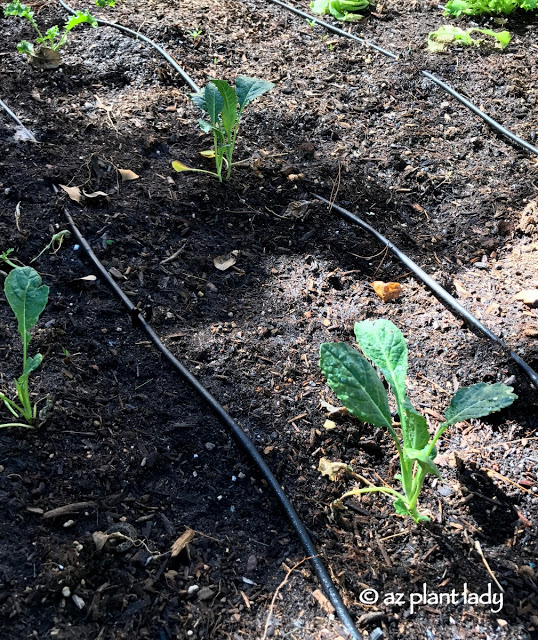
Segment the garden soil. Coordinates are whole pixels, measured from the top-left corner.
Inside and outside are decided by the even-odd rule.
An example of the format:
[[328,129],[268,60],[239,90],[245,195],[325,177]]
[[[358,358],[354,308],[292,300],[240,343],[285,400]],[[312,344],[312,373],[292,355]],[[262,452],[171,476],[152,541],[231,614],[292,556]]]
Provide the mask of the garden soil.
[[[148,44],[107,27],[73,29],[58,70],[36,70],[15,50],[19,40],[33,38],[28,24],[17,18],[0,18],[0,96],[38,140],[30,143],[4,111],[0,112],[0,250],[28,265],[66,224],[67,209],[110,274],[146,315],[165,344],[219,400],[257,446],[301,516],[364,639],[527,639],[537,637],[538,420],[536,390],[504,350],[467,327],[375,241],[314,198],[317,193],[356,213],[402,249],[533,367],[538,368],[538,311],[518,293],[538,289],[538,159],[503,138],[419,73],[424,69],[435,73],[512,131],[533,144],[538,134],[538,26],[535,15],[515,14],[505,22],[479,18],[478,24],[510,30],[513,40],[504,52],[489,45],[431,55],[425,47],[427,33],[447,21],[436,1],[382,2],[360,23],[345,28],[396,53],[398,62],[261,0],[183,0],[176,2],[120,0],[114,9],[89,8],[101,18],[123,24],[163,45],[198,85],[242,74],[272,81],[276,87],[245,109],[231,179],[222,183],[207,174],[173,172],[172,160],[211,171],[211,161],[199,155],[213,142],[196,125],[201,115],[179,75]],[[3,429],[0,433],[0,636],[6,640],[265,639],[337,640],[347,635],[323,594],[304,552],[266,484],[218,420],[160,356],[100,278],[72,236],[31,263],[50,287],[50,301],[34,332],[29,352],[43,354],[43,364],[30,378],[32,397],[49,407],[35,430]],[[321,459],[344,463],[373,483],[396,486],[397,453],[388,434],[327,407],[339,405],[317,367],[320,343],[353,340],[353,324],[364,319],[388,318],[401,328],[409,344],[408,394],[434,430],[456,389],[482,381],[510,383],[519,397],[510,409],[449,428],[438,445],[442,479],[427,480],[420,502],[432,521],[421,526],[395,514],[389,500],[379,494],[346,501],[348,510],[334,514],[329,505],[357,482],[344,471],[333,480],[317,471]],[[0,301],[0,387],[10,395],[21,366],[21,346],[12,312],[3,297]],[[43,30],[64,21],[68,13],[52,1],[31,4]],[[401,284],[401,296],[385,303],[372,288],[374,280]],[[452,23],[472,26],[470,17]]]

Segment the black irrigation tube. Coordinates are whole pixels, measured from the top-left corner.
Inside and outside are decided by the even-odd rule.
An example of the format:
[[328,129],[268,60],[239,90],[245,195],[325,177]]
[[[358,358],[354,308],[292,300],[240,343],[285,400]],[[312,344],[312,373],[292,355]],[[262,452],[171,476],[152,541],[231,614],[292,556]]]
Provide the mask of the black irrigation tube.
[[[458,100],[462,104],[482,119],[493,129],[528,151],[538,156],[538,148],[519,137],[482,111],[475,105],[435,75],[425,70],[421,70],[421,74]],[[342,36],[359,42],[364,45],[374,49],[396,62],[399,60],[398,56],[388,51],[369,41],[347,32],[303,11],[278,0],[268,0],[272,3],[279,6],[304,18],[315,22],[330,31]]]
[[17,124],[25,133],[27,137],[28,141],[37,142],[37,141],[32,132],[27,129],[21,121],[11,109],[0,99],[0,107],[4,109],[6,112]]
[[[192,79],[181,67],[175,59],[162,47],[146,36],[140,33],[116,23],[109,22],[98,18],[97,22],[101,25],[113,27],[123,32],[128,34],[136,39],[140,39],[149,44],[158,51],[177,72],[188,86],[195,92],[199,92],[201,90]],[[73,15],[76,13],[64,0],[59,0],[61,6]]]
[[101,276],[128,309],[135,325],[140,326],[160,352],[179,374],[183,380],[193,388],[205,403],[228,428],[231,434],[260,472],[272,490],[301,542],[305,552],[309,558],[325,593],[334,607],[338,617],[353,640],[359,640],[363,637],[358,631],[349,613],[332,581],[305,526],[282,488],[259,452],[244,431],[229,415],[222,406],[185,366],[175,357],[161,341],[156,333],[136,307],[108,273],[76,226],[66,208],[65,215],[77,241],[83,248]]
[[491,331],[483,324],[412,260],[386,238],[367,223],[351,212],[331,202],[320,195],[312,194],[318,200],[328,205],[329,209],[333,209],[346,219],[369,233],[390,251],[426,285],[454,314],[460,316],[469,325],[473,327],[492,341],[499,345],[504,351],[508,352],[510,356],[528,377],[538,391],[538,375],[528,364],[506,345],[504,341]]

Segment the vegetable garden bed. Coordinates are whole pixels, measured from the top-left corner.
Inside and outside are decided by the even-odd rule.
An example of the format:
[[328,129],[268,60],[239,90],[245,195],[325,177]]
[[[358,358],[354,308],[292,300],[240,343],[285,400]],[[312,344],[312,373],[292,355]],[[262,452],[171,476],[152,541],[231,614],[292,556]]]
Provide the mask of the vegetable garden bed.
[[[520,137],[535,145],[538,131],[536,13],[513,14],[502,27],[513,34],[508,48],[451,48],[436,56],[425,51],[426,35],[446,21],[435,3],[381,4],[351,31],[401,56],[398,63],[272,5],[255,1],[120,2],[113,10],[91,8],[93,14],[142,32],[166,48],[200,87],[216,76],[232,83],[240,73],[273,82],[276,87],[245,109],[233,161],[241,161],[222,184],[210,176],[173,172],[172,160],[212,171],[211,161],[198,155],[212,143],[196,126],[201,114],[178,75],[147,45],[107,27],[73,29],[59,69],[41,72],[27,65],[15,45],[31,33],[21,20],[1,17],[0,95],[39,142],[22,141],[11,119],[0,111],[0,248],[27,265],[65,224],[64,205],[105,266],[134,303],[149,314],[159,336],[239,422],[262,453],[299,512],[364,638],[532,638],[538,628],[537,558],[538,430],[536,391],[506,353],[467,328],[373,240],[335,215],[310,194],[318,193],[357,213],[401,248],[536,369],[538,312],[516,294],[538,288],[538,160],[490,131],[485,124],[421,76],[421,69],[435,73]],[[33,263],[51,291],[29,348],[45,357],[30,382],[33,399],[54,396],[54,405],[38,430],[1,430],[0,608],[3,633],[10,638],[280,638],[334,639],[347,634],[330,610],[307,560],[303,564],[304,554],[263,481],[216,420],[161,359],[104,286],[72,237]],[[339,405],[318,368],[320,343],[352,340],[355,321],[388,318],[403,331],[409,346],[408,394],[434,430],[456,389],[479,382],[510,384],[520,398],[499,414],[450,427],[437,445],[443,481],[429,478],[420,497],[433,522],[419,525],[393,514],[390,500],[378,494],[347,501],[348,510],[332,519],[330,504],[356,483],[341,473],[334,482],[317,470],[321,459],[345,463],[374,484],[395,485],[396,453],[389,434],[343,414],[328,416],[326,403]],[[1,392],[11,392],[11,380],[20,374],[20,340],[9,306],[1,296]],[[35,4],[36,19],[46,28],[65,22],[66,12],[53,4]],[[373,280],[402,284],[401,297],[384,303],[371,287]],[[462,601],[464,592],[499,595],[503,588],[503,605]],[[171,546],[189,529],[195,532],[187,547],[172,557]],[[435,595],[453,592],[461,596],[441,603]],[[474,18],[479,27],[495,28],[494,20]],[[467,29],[472,17],[448,21]],[[425,587],[430,599],[411,606]]]

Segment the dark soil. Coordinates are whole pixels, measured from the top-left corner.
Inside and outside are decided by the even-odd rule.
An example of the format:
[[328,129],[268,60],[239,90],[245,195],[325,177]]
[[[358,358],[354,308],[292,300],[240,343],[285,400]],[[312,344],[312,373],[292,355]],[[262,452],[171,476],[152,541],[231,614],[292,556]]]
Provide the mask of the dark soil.
[[[312,198],[316,192],[361,215],[432,275],[533,367],[538,369],[538,311],[514,297],[523,289],[538,289],[538,160],[495,134],[485,124],[419,74],[420,69],[433,71],[518,135],[533,143],[538,133],[536,15],[513,15],[505,25],[514,36],[509,48],[453,49],[434,57],[423,47],[427,33],[446,21],[435,2],[383,3],[352,31],[402,56],[398,63],[349,40],[334,36],[265,1],[143,2],[121,0],[115,9],[94,12],[140,31],[163,45],[201,87],[212,76],[232,80],[240,73],[274,81],[276,88],[246,108],[231,180],[222,184],[203,174],[173,172],[171,161],[212,169],[198,153],[211,145],[195,124],[200,115],[179,76],[149,46],[109,28],[73,30],[59,70],[37,71],[16,52],[16,42],[32,37],[27,23],[1,17],[0,96],[36,136],[38,144],[21,140],[12,120],[0,111],[0,248],[27,265],[62,228],[66,206],[102,262],[135,304],[152,312],[152,324],[162,339],[240,423],[258,447],[299,512],[365,638],[537,638],[538,421],[536,391],[506,353],[465,326],[373,240]],[[81,280],[95,271],[71,237],[55,255],[48,250],[35,264],[51,289],[50,302],[35,331],[30,351],[44,353],[43,364],[30,380],[34,399],[52,396],[55,405],[37,430],[6,429],[1,432],[0,609],[2,638],[80,640],[224,638],[282,638],[335,640],[346,633],[325,603],[307,560],[295,568],[279,591],[266,629],[272,599],[289,571],[304,559],[303,551],[258,472],[246,460],[223,427],[157,353],[101,280]],[[405,334],[410,349],[409,395],[434,428],[457,388],[481,381],[511,383],[520,400],[500,414],[451,427],[440,442],[438,462],[445,480],[427,481],[420,504],[433,515],[428,526],[394,515],[391,503],[379,495],[347,502],[349,509],[334,521],[328,505],[354,484],[342,476],[334,483],[317,471],[320,458],[345,462],[373,482],[394,482],[395,452],[388,434],[344,416],[328,431],[322,400],[338,405],[317,367],[319,344],[336,340],[352,341],[354,321],[389,317]],[[9,306],[0,300],[0,389],[11,394],[20,368],[20,342]],[[503,588],[503,604],[430,601],[410,608],[416,593],[498,593]],[[44,29],[65,20],[65,11],[52,3],[32,5]],[[371,288],[374,280],[401,282],[403,295],[385,304]],[[196,532],[188,547],[172,558],[171,546],[188,528]],[[78,186],[85,193],[79,205],[52,185]],[[236,263],[223,272],[215,268],[214,259],[234,251]],[[132,540],[112,538],[100,549],[98,532],[119,532]],[[140,178],[122,183],[119,169],[134,171]],[[366,601],[375,588],[379,601]]]

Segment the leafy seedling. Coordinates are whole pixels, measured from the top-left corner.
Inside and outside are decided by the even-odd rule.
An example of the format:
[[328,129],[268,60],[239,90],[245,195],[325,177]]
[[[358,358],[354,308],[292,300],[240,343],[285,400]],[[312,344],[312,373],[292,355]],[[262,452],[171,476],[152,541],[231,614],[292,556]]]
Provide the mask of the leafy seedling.
[[18,419],[23,419],[26,423],[14,422],[0,425],[0,427],[22,426],[31,428],[37,417],[37,403],[32,406],[30,399],[28,381],[29,375],[41,365],[43,355],[37,354],[32,357],[28,357],[28,346],[31,340],[31,331],[36,324],[48,301],[49,287],[42,284],[42,278],[31,266],[14,267],[5,279],[4,290],[6,298],[18,322],[18,330],[22,340],[23,348],[23,368],[22,375],[14,381],[19,403],[9,398],[4,394],[0,392],[0,398],[11,413]]
[[[417,505],[420,492],[427,474],[442,477],[434,461],[437,454],[435,445],[448,426],[470,419],[486,416],[512,404],[517,397],[513,392],[513,388],[499,383],[491,384],[480,383],[459,389],[453,397],[445,413],[445,421],[440,424],[434,436],[430,436],[425,418],[415,410],[406,394],[405,384],[408,362],[408,352],[406,342],[400,330],[388,320],[381,319],[374,322],[366,321],[354,324],[356,339],[366,358],[348,344],[342,343],[323,343],[320,348],[320,367],[331,388],[349,412],[368,424],[386,428],[394,441],[400,461],[400,473],[394,477],[402,484],[402,492],[387,486],[378,487],[373,485],[349,491],[333,504],[335,508],[344,508],[343,501],[345,497],[374,492],[386,493],[393,498],[395,510],[399,514],[410,516],[416,522],[427,521],[428,517],[418,511]],[[367,358],[380,370],[393,393],[400,422],[401,440],[393,424],[386,390],[376,371]]]
[[319,15],[327,14],[331,15],[340,21],[352,22],[361,20],[364,16],[357,12],[367,10],[371,4],[369,0],[314,0],[310,5],[312,12]]
[[95,5],[99,7],[104,8],[108,7],[111,8],[115,6],[116,2],[116,0],[95,0]]
[[[208,171],[189,167],[178,161],[172,162],[172,166],[177,172],[192,171],[214,175],[222,182],[223,178],[223,166],[226,165],[226,179],[230,178],[232,167],[232,158],[239,129],[240,119],[245,106],[274,87],[273,83],[241,75],[236,78],[235,89],[224,80],[211,80],[202,91],[190,95],[193,102],[209,115],[209,121],[200,118],[199,125],[203,132],[213,134],[214,156],[216,172]],[[207,152],[203,153],[208,157]]]
[[485,38],[472,38],[471,35],[474,32],[490,36],[495,39],[495,46],[501,49],[506,48],[511,40],[511,34],[507,31],[502,31],[498,32],[485,28],[469,28],[465,30],[453,25],[443,25],[436,30],[429,33],[427,40],[428,50],[433,53],[442,52],[449,44],[460,44],[466,46],[480,46],[485,42]]
[[47,250],[52,249],[52,253],[55,254],[60,250],[62,245],[65,238],[69,238],[71,234],[69,230],[62,230],[52,236],[51,240],[37,256],[30,261],[30,263],[34,262],[40,258],[42,254],[46,252]]
[[35,20],[33,11],[18,0],[14,0],[4,7],[4,17],[15,16],[27,19],[37,33],[36,42],[39,46],[35,48],[33,43],[23,40],[16,46],[19,52],[28,56],[30,63],[41,68],[49,69],[58,67],[61,61],[59,50],[66,44],[69,31],[81,23],[87,23],[92,27],[98,27],[96,19],[88,12],[78,11],[65,24],[61,33],[59,26],[55,25],[47,30],[44,35],[39,28]]
[[456,17],[464,15],[501,14],[509,15],[518,9],[530,11],[538,9],[538,0],[449,0],[445,8],[445,15]]
[[193,46],[194,48],[198,45],[199,39],[203,32],[202,29],[197,28],[193,28],[192,30],[188,32],[188,35],[192,37],[193,42]]

